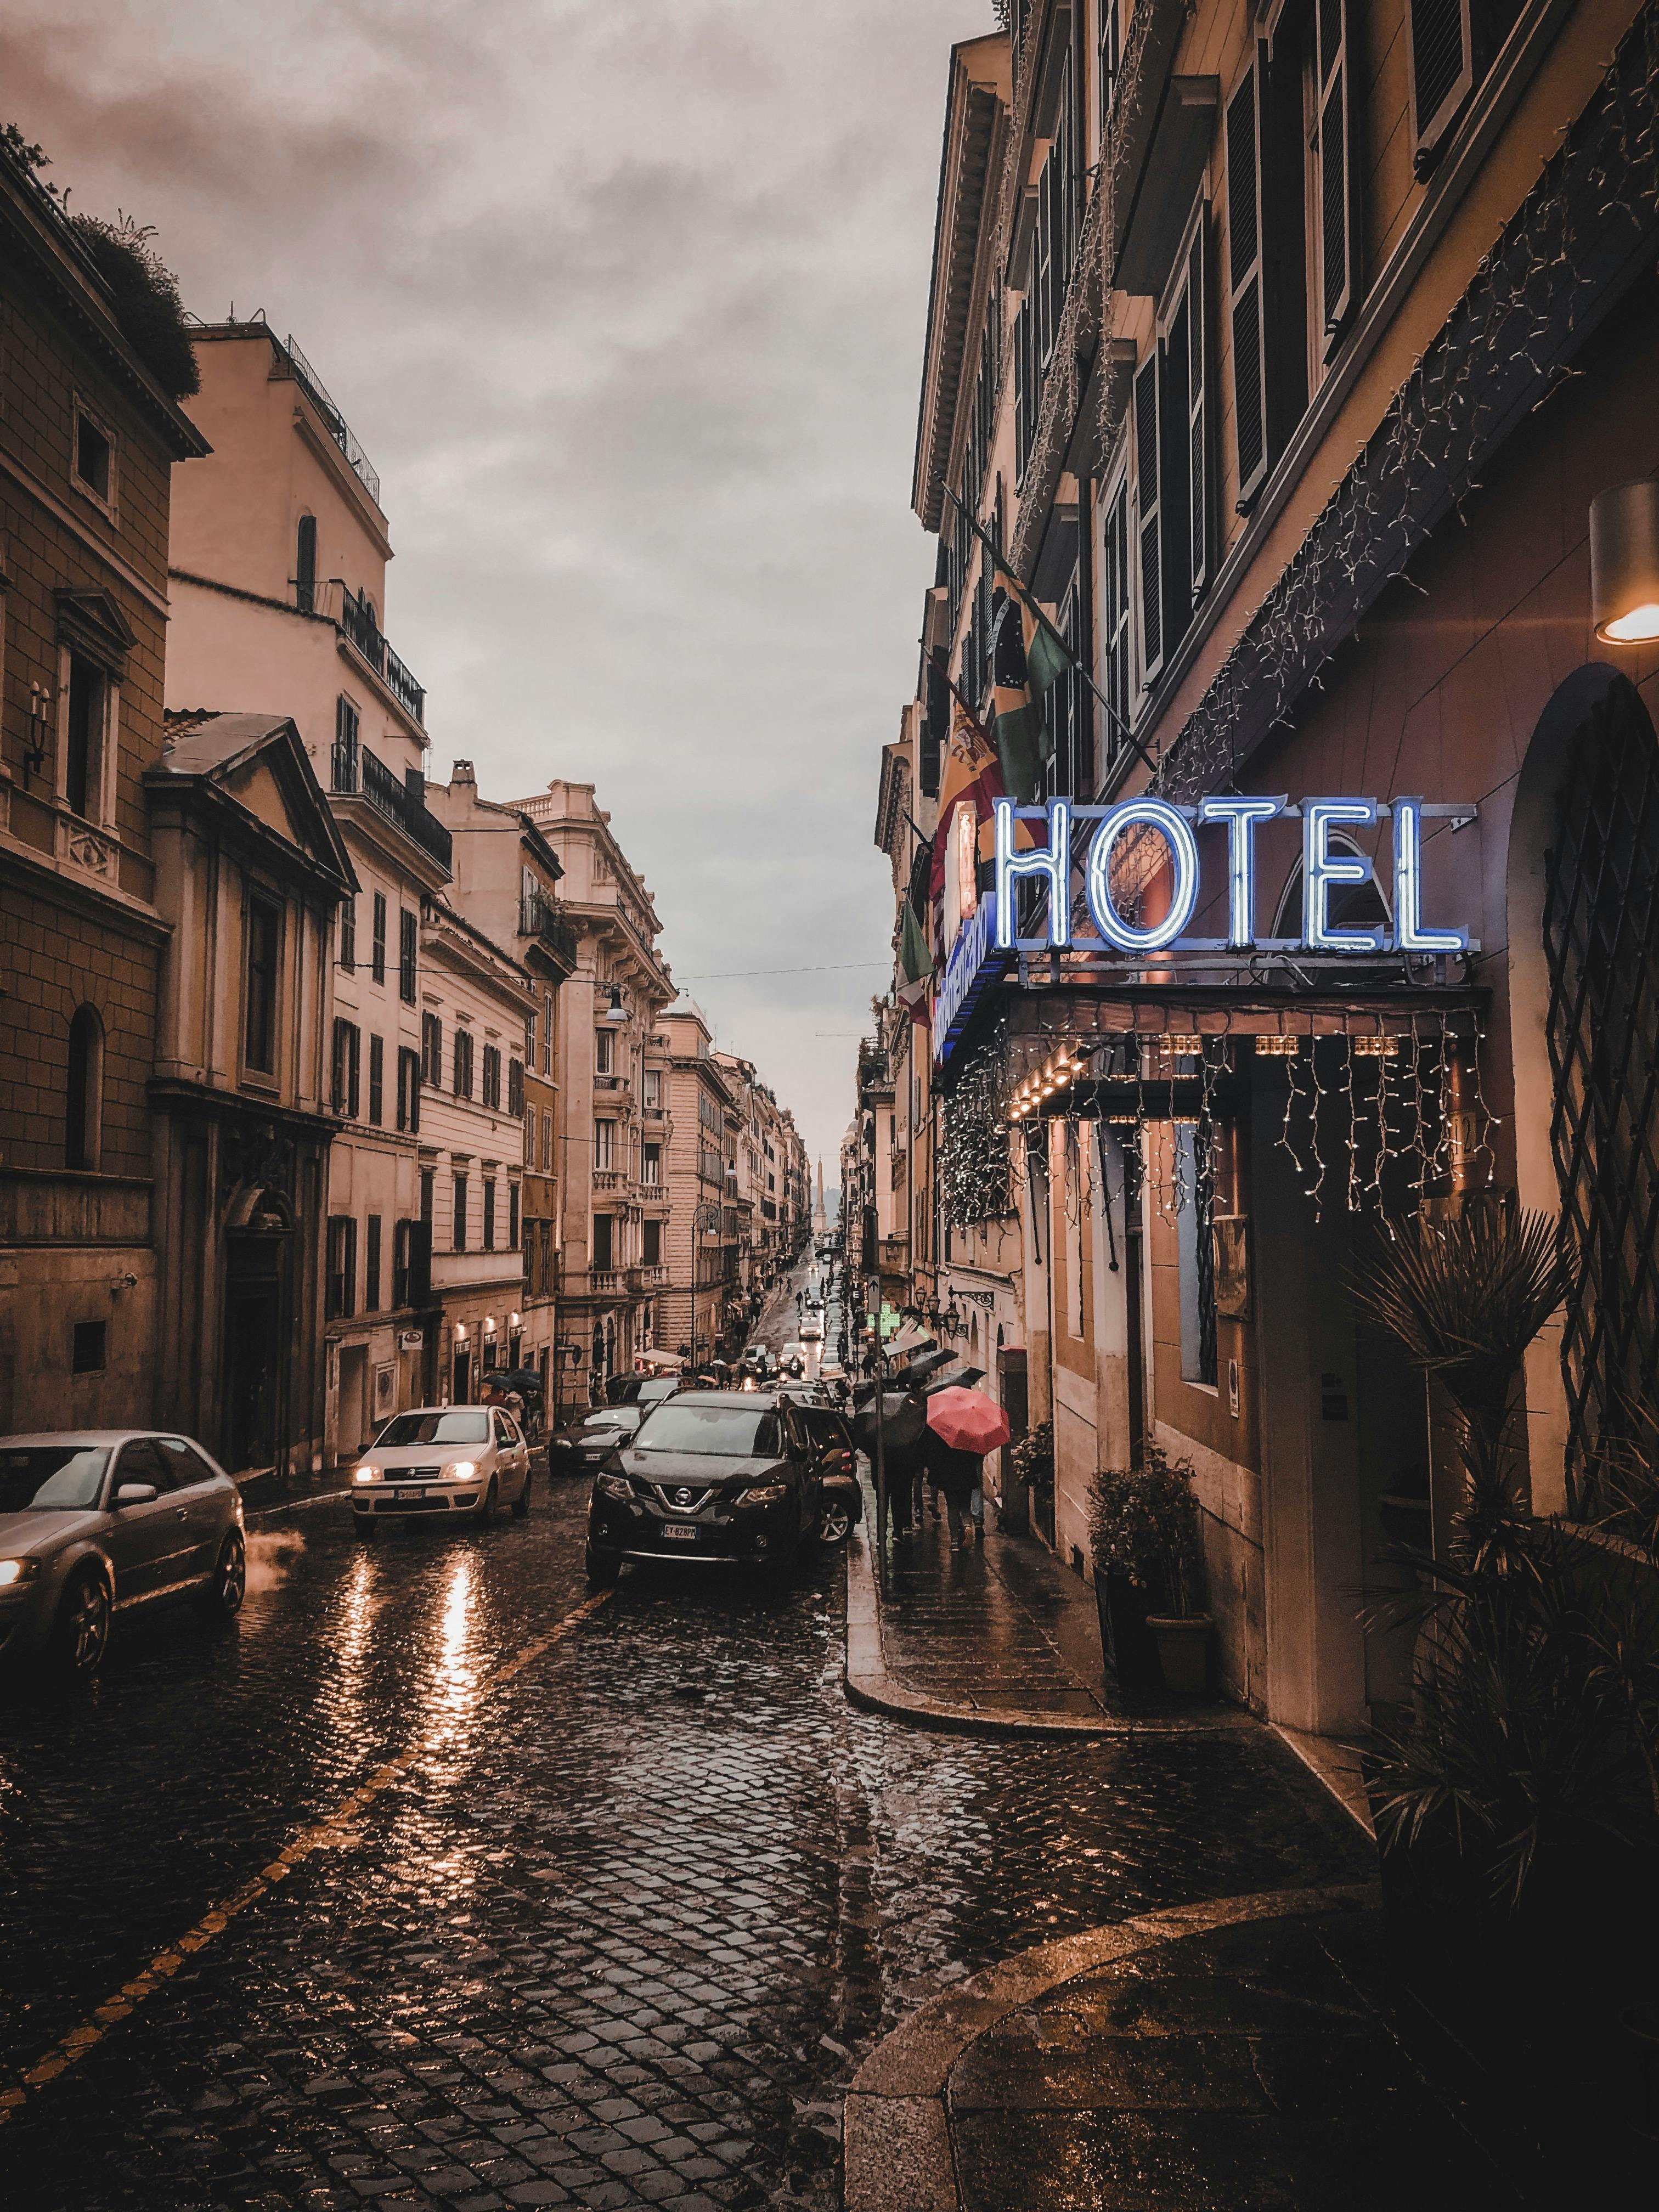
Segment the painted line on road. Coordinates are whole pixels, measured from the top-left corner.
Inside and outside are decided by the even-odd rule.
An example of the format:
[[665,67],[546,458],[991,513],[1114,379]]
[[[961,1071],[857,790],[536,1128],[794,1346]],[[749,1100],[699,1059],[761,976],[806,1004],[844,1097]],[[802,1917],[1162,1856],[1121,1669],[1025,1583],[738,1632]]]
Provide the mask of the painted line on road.
[[[301,1831],[276,1857],[206,1912],[188,1932],[152,1959],[148,1966],[67,2034],[21,2075],[19,2087],[0,2090],[0,2127],[3,2127],[31,2098],[76,2063],[113,2027],[170,1979],[192,1954],[201,1950],[238,1915],[276,1886],[312,1853],[332,1842],[363,1810],[422,1756],[426,1747],[415,1743],[380,1766],[324,1820]],[[612,1591],[604,1590],[592,1595],[491,1674],[495,1687],[510,1680],[605,1602]]]

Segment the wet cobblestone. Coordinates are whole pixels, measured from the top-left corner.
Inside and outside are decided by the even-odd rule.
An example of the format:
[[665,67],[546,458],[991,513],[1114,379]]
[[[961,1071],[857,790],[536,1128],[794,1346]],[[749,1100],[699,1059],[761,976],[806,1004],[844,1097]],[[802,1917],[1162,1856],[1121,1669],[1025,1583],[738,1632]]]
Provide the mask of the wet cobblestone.
[[872,2043],[927,1995],[1025,1945],[1161,1903],[1364,1874],[1366,1857],[1282,1747],[1265,1734],[1071,1746],[933,1738],[853,1711],[842,1698],[842,1563],[814,1560],[786,1592],[687,1576],[627,1577],[612,1600],[504,1686],[491,1679],[514,1653],[579,1601],[580,1500],[566,1489],[523,1524],[458,1539],[419,1528],[362,1552],[334,1507],[306,1516],[304,1549],[224,1644],[182,1620],[152,1623],[119,1650],[93,1705],[52,1709],[13,1690],[0,1711],[0,1863],[15,1902],[0,1938],[4,2060],[9,2078],[390,1753],[418,1747],[399,1781],[195,1955],[0,2134],[0,2193],[43,2212],[125,2208],[574,2205],[695,2211],[838,2203],[839,2097]]

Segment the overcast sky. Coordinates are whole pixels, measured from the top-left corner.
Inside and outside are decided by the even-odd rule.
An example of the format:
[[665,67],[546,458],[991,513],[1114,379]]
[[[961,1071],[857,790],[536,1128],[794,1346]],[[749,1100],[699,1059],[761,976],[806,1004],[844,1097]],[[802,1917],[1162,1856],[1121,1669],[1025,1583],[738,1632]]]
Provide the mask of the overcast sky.
[[397,557],[387,586],[386,632],[428,690],[433,775],[470,756],[486,795],[520,796],[557,775],[590,781],[657,899],[667,957],[728,1046],[757,1060],[835,1180],[836,1147],[851,1110],[854,1043],[883,975],[892,919],[884,862],[871,845],[879,751],[914,682],[921,604],[933,562],[908,495],[949,43],[992,27],[990,0],[7,0],[0,23],[0,115],[45,145],[72,207],[151,222],[191,308],[206,319],[261,309],[308,355],[380,472]]

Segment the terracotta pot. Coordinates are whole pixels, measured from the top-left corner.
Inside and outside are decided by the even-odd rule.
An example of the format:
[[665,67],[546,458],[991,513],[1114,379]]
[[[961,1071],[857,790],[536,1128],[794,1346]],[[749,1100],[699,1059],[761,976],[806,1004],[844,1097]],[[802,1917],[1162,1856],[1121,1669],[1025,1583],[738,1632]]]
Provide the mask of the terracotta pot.
[[1212,1618],[1206,1614],[1182,1617],[1149,1614],[1146,1624],[1155,1642],[1165,1687],[1175,1693],[1202,1696],[1209,1688],[1209,1645]]

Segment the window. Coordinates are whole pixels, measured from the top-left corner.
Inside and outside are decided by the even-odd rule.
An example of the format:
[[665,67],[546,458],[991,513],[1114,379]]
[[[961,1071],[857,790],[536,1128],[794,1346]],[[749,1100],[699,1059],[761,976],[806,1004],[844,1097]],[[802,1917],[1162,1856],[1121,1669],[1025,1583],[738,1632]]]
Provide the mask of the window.
[[1132,710],[1131,613],[1132,603],[1127,473],[1121,475],[1104,502],[1103,557],[1103,619],[1102,656],[1106,699],[1110,713],[1105,734],[1109,761],[1114,762],[1126,741]]
[[655,1069],[646,1069],[643,1074],[643,1104],[647,1110],[659,1111],[662,1104],[661,1085],[661,1071]]
[[384,893],[377,891],[373,895],[371,969],[372,979],[376,985],[384,985],[386,981],[388,910],[387,899]]
[[660,1182],[661,1147],[659,1144],[647,1142],[642,1147],[642,1182],[648,1186],[658,1186]]
[[331,1064],[331,1103],[334,1111],[356,1120],[360,1111],[360,1078],[361,1033],[356,1024],[337,1018],[333,1024]]
[[617,1124],[613,1120],[601,1118],[594,1121],[593,1164],[596,1170],[609,1170],[614,1168],[614,1146]]
[[399,1219],[394,1224],[392,1295],[392,1306],[395,1310],[403,1308],[410,1303],[410,1252],[412,1231],[416,1224],[406,1219]]
[[1471,0],[1407,0],[1407,23],[1411,122],[1414,151],[1413,167],[1419,179],[1430,174],[1457,113],[1474,83],[1475,72]]
[[455,1097],[471,1099],[474,1093],[474,1039],[469,1031],[458,1028],[454,1036],[453,1051],[453,1088]]
[[483,1054],[482,1102],[486,1107],[499,1110],[501,1102],[501,1055],[498,1048],[486,1042]]
[[1158,481],[1158,362],[1156,347],[1137,371],[1134,381],[1134,437],[1140,622],[1140,672],[1142,684],[1149,687],[1164,665],[1163,574]]
[[385,1046],[383,1038],[376,1035],[369,1038],[368,1105],[368,1120],[374,1127],[383,1126],[384,1109]]
[[434,1197],[435,1170],[423,1169],[421,1172],[421,1225],[430,1234],[434,1218]]
[[76,1375],[104,1371],[106,1362],[106,1322],[101,1320],[76,1322],[72,1326],[70,1372]]
[[515,1057],[508,1060],[507,1101],[507,1113],[515,1117],[522,1117],[525,1110],[525,1096],[524,1086],[525,1064]]
[[72,812],[87,821],[101,820],[109,688],[105,672],[83,655],[70,652],[66,705],[64,796]]
[[281,908],[273,902],[254,894],[248,898],[245,927],[246,955],[244,1060],[248,1070],[264,1074],[275,1074],[276,1053],[276,1012],[282,926]]
[[595,1033],[595,1071],[601,1075],[609,1075],[614,1073],[615,1062],[615,1033],[608,1029],[598,1029]]
[[1177,1182],[1186,1199],[1176,1215],[1181,1332],[1181,1366],[1183,1380],[1213,1389],[1217,1384],[1216,1322],[1212,1220],[1213,1209],[1213,1172],[1208,1130],[1188,1126],[1175,1128]]
[[344,970],[356,970],[356,896],[349,894],[341,901],[339,908],[339,965]]
[[367,1216],[366,1225],[364,1279],[364,1311],[372,1313],[380,1310],[382,1236],[382,1217],[377,1213]]
[[314,613],[317,565],[317,526],[315,516],[305,514],[299,518],[296,533],[295,591],[296,610],[305,613]]
[[597,1270],[609,1270],[614,1267],[614,1218],[608,1214],[596,1214],[592,1220],[593,1240],[592,1266]]
[[349,1318],[356,1310],[356,1226],[355,1218],[335,1216],[327,1220],[325,1239],[325,1319]]
[[495,1177],[484,1179],[483,1188],[483,1249],[492,1252],[495,1247],[495,1231],[497,1183]]
[[100,1152],[104,1030],[100,1015],[91,1005],[82,1005],[72,1017],[69,1028],[65,1141],[65,1165],[72,1170],[90,1171],[98,1168]]
[[112,505],[114,487],[113,451],[110,437],[89,414],[76,406],[74,471],[77,484],[106,507]]
[[520,1240],[520,1188],[519,1183],[508,1181],[508,1249],[518,1250]]
[[661,1264],[661,1238],[663,1224],[659,1219],[651,1218],[641,1224],[642,1261],[646,1266],[655,1267]]
[[439,1090],[442,1084],[442,1025],[440,1017],[428,1011],[422,1015],[421,1070],[422,1080],[429,1087]]
[[419,1054],[412,1048],[399,1048],[398,1070],[397,1127],[399,1131],[417,1132],[420,1126],[421,1061]]
[[416,995],[417,915],[410,909],[400,908],[399,977],[399,996],[405,1003],[415,1004]]
[[[1225,123],[1228,238],[1226,278],[1232,341],[1235,429],[1240,480],[1239,509],[1247,512],[1306,409],[1309,392],[1306,202],[1310,153],[1304,112],[1304,47],[1310,32],[1291,30],[1287,16],[1271,48],[1261,41],[1228,102]],[[1352,190],[1351,158],[1345,154],[1344,183]]]
[[337,724],[331,758],[331,788],[337,793],[356,793],[359,787],[359,716],[354,705],[343,695],[337,699]]
[[457,1252],[465,1252],[467,1248],[468,1214],[469,1193],[467,1175],[456,1173],[453,1179],[453,1249]]
[[537,1065],[537,1036],[538,1019],[537,1012],[532,1010],[526,1015],[526,1063],[532,1072]]
[[1253,501],[1266,472],[1264,327],[1260,220],[1261,191],[1257,121],[1257,68],[1248,69],[1229,102],[1226,121],[1228,264],[1235,425],[1241,511]]
[[1347,0],[1318,0],[1316,9],[1316,215],[1323,331],[1328,338],[1340,332],[1358,295],[1359,207],[1350,77]]
[[1119,0],[1100,0],[1099,73],[1102,138],[1105,137],[1104,126],[1111,110],[1121,57],[1120,9]]
[[542,1052],[541,1070],[544,1074],[550,1074],[552,1070],[552,1055],[555,1031],[555,1012],[553,994],[550,990],[544,996],[544,1016],[542,1032]]
[[540,1116],[541,1133],[540,1164],[544,1170],[550,1170],[553,1164],[553,1143],[552,1115],[550,1109],[543,1109]]

